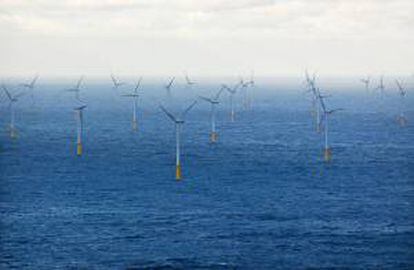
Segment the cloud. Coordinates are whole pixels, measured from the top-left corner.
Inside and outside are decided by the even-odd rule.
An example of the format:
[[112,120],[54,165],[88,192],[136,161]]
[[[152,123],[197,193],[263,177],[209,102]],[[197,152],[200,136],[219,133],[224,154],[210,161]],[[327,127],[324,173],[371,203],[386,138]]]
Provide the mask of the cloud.
[[299,37],[346,37],[350,36],[369,37],[379,37],[408,36],[414,34],[412,28],[414,9],[414,2],[410,0],[397,0],[393,1],[373,0],[358,1],[354,0],[212,0],[143,0],[139,1],[125,0],[93,0],[85,1],[65,0],[61,1],[45,0],[24,1],[20,0],[1,0],[0,26],[3,33],[10,29],[19,34],[64,35],[130,36],[159,35],[192,37],[209,36],[224,37],[228,36]]

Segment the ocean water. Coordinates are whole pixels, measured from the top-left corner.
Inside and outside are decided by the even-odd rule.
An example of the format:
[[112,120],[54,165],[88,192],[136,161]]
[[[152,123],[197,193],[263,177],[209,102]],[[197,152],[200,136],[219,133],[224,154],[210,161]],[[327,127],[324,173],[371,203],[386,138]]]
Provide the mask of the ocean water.
[[76,131],[72,95],[61,89],[71,86],[63,83],[42,83],[36,88],[33,100],[28,94],[16,105],[16,115],[20,138],[11,141],[6,131],[9,114],[6,103],[1,103],[0,168],[0,269],[303,269],[307,268],[414,269],[414,123],[413,98],[409,96],[406,104],[407,126],[401,129],[394,120],[398,112],[398,96],[391,89],[383,100],[373,93],[368,94],[360,89],[345,89],[334,91],[327,102],[330,108],[345,108],[330,118],[330,139],[333,150],[333,161],[326,165],[322,158],[323,137],[315,132],[310,111],[310,100],[301,87],[259,85],[249,90],[252,101],[251,110],[242,109],[240,93],[236,100],[236,122],[230,122],[228,94],[223,94],[217,117],[219,141],[215,146],[209,143],[209,105],[200,101],[187,116],[182,135],[182,158],[184,179],[178,183],[175,179],[175,138],[173,123],[157,108],[160,103],[173,111],[179,111],[200,94],[211,94],[218,89],[213,83],[190,89],[178,86],[169,100],[158,84],[144,84],[138,110],[139,132],[131,132],[131,100],[121,97],[106,83],[88,84],[82,90],[81,97],[89,104],[84,113],[84,154],[80,157],[75,156],[75,141]]

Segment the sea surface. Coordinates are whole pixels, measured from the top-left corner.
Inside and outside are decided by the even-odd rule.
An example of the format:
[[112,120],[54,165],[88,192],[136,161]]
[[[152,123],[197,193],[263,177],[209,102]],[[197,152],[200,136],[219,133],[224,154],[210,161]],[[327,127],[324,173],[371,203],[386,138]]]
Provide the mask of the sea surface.
[[[409,125],[400,128],[395,121],[400,105],[397,91],[389,88],[384,97],[373,91],[368,93],[358,86],[328,91],[331,97],[326,100],[329,108],[344,108],[331,116],[329,126],[329,138],[334,157],[330,163],[323,162],[323,135],[316,132],[312,117],[310,96],[301,85],[257,85],[248,89],[251,102],[251,108],[243,108],[243,93],[238,93],[235,100],[236,116],[235,123],[230,121],[228,93],[223,93],[217,111],[218,144],[209,144],[210,105],[200,100],[187,115],[182,134],[182,181],[175,181],[175,126],[159,108],[160,103],[176,114],[200,95],[213,95],[219,88],[219,83],[207,83],[193,87],[175,86],[169,98],[161,84],[146,83],[144,79],[138,109],[138,133],[131,130],[132,100],[119,94],[131,92],[132,84],[117,90],[112,89],[109,81],[84,84],[80,96],[88,106],[84,112],[84,154],[76,157],[76,124],[73,108],[78,104],[71,93],[63,90],[74,84],[69,82],[39,83],[34,92],[22,97],[16,105],[16,122],[20,135],[15,141],[8,137],[7,126],[10,115],[6,101],[0,104],[0,253],[0,269],[325,269],[414,269],[414,98],[408,93],[404,109]],[[19,92],[15,86],[11,91]]]

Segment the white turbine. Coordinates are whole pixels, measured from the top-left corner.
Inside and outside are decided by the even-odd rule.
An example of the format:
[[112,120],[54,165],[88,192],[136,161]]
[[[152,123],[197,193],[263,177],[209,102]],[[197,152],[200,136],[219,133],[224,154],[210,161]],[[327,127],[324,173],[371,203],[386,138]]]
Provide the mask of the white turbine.
[[172,77],[167,85],[165,85],[165,86],[167,93],[167,97],[170,98],[171,98],[171,88],[175,80],[175,77]]
[[218,137],[218,133],[216,131],[216,107],[219,103],[219,98],[224,89],[224,87],[223,85],[219,91],[218,91],[216,95],[211,98],[200,96],[201,99],[211,104],[211,127],[210,142],[213,143],[217,142]]
[[76,120],[77,122],[77,150],[76,152],[78,156],[81,156],[83,152],[82,138],[83,132],[83,111],[87,106],[84,104],[80,106],[74,108]]
[[328,121],[329,115],[330,115],[337,111],[343,110],[344,109],[340,109],[328,110],[324,102],[324,98],[320,93],[320,91],[318,91],[319,99],[323,112],[323,120],[320,124],[324,124],[324,158],[325,162],[330,162],[332,158],[332,149],[329,144],[328,137],[328,129],[329,119]]
[[117,89],[121,86],[125,84],[124,82],[121,82],[117,79],[116,78],[113,74],[111,74],[111,78],[114,86],[112,87],[115,89]]
[[397,120],[400,126],[403,127],[407,124],[407,120],[404,113],[405,105],[405,101],[406,93],[407,93],[402,84],[403,83],[395,79],[396,84],[398,88],[399,94],[401,98],[400,103],[400,114]]
[[224,89],[226,89],[230,94],[230,118],[231,122],[234,122],[235,117],[234,104],[234,97],[237,92],[237,90],[240,85],[240,83],[237,84],[231,88],[226,85],[222,85]]
[[308,89],[307,92],[310,92],[312,95],[312,106],[311,113],[314,118],[315,122],[316,130],[319,134],[321,130],[321,103],[318,98],[322,97],[323,98],[320,94],[315,82],[316,80],[315,75],[315,73],[311,79],[307,71],[305,71],[306,81]]
[[80,90],[81,90],[80,88],[84,78],[82,75],[79,80],[78,80],[76,85],[72,88],[67,89],[65,90],[69,92],[73,92],[75,93],[75,97],[78,101],[83,102],[80,98]]
[[35,76],[30,83],[25,83],[21,84],[21,86],[26,88],[30,90],[31,92],[31,97],[33,104],[34,102],[34,95],[33,91],[35,87],[35,84],[39,77],[39,75],[35,75]]
[[180,137],[182,126],[184,123],[184,119],[187,113],[194,107],[197,102],[198,101],[194,101],[191,105],[184,110],[178,117],[173,115],[168,111],[161,105],[160,106],[161,110],[175,123],[176,139],[176,167],[175,174],[176,180],[181,180],[182,178],[182,174],[180,156]]
[[11,95],[6,86],[3,83],[2,88],[6,95],[9,100],[10,120],[9,128],[10,130],[10,137],[13,139],[17,138],[17,129],[15,125],[15,103],[17,103],[19,97],[23,96],[24,94],[24,92],[22,92],[13,96],[14,95]]
[[131,97],[133,102],[132,121],[132,127],[133,131],[136,131],[138,126],[137,121],[137,101],[139,96],[138,91],[139,88],[142,80],[142,77],[140,77],[134,89],[133,93],[129,94],[124,94],[123,96],[127,97]]
[[371,78],[370,77],[370,76],[365,77],[367,78],[363,78],[359,80],[365,85],[365,89],[368,94],[369,90],[369,87]]
[[190,87],[196,83],[192,81],[191,81],[187,74],[185,76],[186,84]]

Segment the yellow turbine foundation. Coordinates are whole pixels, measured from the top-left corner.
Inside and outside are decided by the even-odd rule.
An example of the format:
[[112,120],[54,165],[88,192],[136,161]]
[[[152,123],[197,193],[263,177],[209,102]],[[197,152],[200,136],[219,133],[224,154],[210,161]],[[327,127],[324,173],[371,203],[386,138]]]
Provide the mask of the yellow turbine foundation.
[[179,164],[180,165],[176,165],[176,180],[181,180],[182,178],[181,165]]
[[324,151],[324,158],[325,162],[330,162],[332,158],[332,152],[331,148],[326,148]]
[[211,132],[210,136],[210,140],[212,144],[213,143],[217,142],[218,138],[218,134],[215,132]]
[[83,148],[81,143],[78,143],[77,146],[77,155],[80,156],[82,155],[82,152]]

